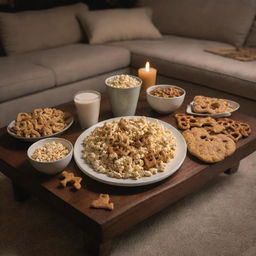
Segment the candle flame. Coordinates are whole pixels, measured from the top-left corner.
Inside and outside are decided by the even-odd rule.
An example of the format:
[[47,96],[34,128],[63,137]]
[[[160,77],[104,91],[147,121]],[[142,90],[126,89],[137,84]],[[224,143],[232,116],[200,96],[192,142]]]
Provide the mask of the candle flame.
[[148,62],[147,61],[145,66],[146,72],[149,72],[150,70],[150,63]]

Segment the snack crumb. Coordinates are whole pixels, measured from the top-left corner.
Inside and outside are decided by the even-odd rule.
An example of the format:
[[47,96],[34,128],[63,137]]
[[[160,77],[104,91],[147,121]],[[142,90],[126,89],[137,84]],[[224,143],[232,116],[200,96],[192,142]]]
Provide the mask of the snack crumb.
[[77,177],[73,174],[75,173],[69,172],[64,170],[61,174],[60,179],[61,179],[60,181],[60,185],[63,187],[67,187],[67,184],[71,184],[73,188],[77,190],[81,189],[81,183],[82,179],[81,177]]
[[110,211],[114,209],[114,205],[110,198],[108,194],[100,194],[98,199],[92,201],[91,206],[93,208],[99,209],[103,209],[110,210]]

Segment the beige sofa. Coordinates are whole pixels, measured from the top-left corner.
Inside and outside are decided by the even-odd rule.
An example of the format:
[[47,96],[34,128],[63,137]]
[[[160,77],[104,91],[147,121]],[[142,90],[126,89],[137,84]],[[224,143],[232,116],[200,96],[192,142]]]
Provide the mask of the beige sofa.
[[[104,90],[104,81],[108,76],[119,73],[128,73],[130,62],[130,51],[124,48],[105,45],[92,46],[84,42],[85,39],[76,16],[80,12],[85,12],[88,8],[83,4],[78,4],[70,6],[57,8],[44,11],[30,11],[15,15],[2,14],[0,18],[0,25],[7,30],[6,26],[10,25],[9,33],[13,33],[12,38],[16,40],[15,44],[9,45],[7,40],[9,55],[0,57],[0,127],[5,126],[9,121],[13,120],[18,112],[25,111],[30,111],[37,107],[53,106],[59,104],[70,101],[76,91],[87,89]],[[37,25],[44,21],[50,25],[38,27]],[[32,40],[22,36],[22,35],[31,33]],[[2,29],[2,39],[6,30]],[[44,42],[38,40],[43,35]],[[60,33],[54,34],[55,30]],[[17,39],[14,37],[21,34]],[[22,23],[23,27],[18,26]]]
[[[0,126],[6,125],[18,112],[31,110],[36,107],[52,106],[72,100],[74,93],[80,90],[89,89],[104,90],[104,79],[112,74],[123,73],[129,73],[131,68],[136,69],[144,65],[146,60],[150,60],[161,75],[211,87],[256,100],[256,62],[241,62],[236,60],[225,58],[205,52],[204,49],[213,48],[223,48],[232,47],[231,43],[214,40],[207,40],[207,30],[203,35],[203,39],[192,33],[190,28],[180,34],[176,31],[171,32],[171,25],[166,24],[172,9],[172,1],[178,3],[178,0],[163,1],[151,1],[139,1],[139,6],[149,6],[154,9],[153,21],[164,35],[162,39],[152,40],[136,40],[112,42],[100,45],[89,45],[77,19],[78,12],[86,12],[87,8],[84,4],[80,4],[36,12],[34,11],[11,15],[5,14],[0,14],[0,26],[2,40],[8,56],[0,56]],[[253,34],[252,20],[255,15],[255,10],[251,11],[249,7],[242,11],[241,20],[245,16],[252,18],[243,22],[249,29],[241,28],[241,31],[246,31],[246,37],[248,42],[248,35]],[[14,33],[10,36],[15,39],[15,43],[8,41],[7,33]],[[37,24],[41,24],[45,21],[49,26],[36,27]],[[224,36],[223,41],[229,41],[230,38]],[[165,3],[165,9],[158,8]],[[241,36],[235,37],[237,41],[241,40]],[[189,38],[182,33],[188,33]],[[32,38],[34,43],[30,44]],[[58,31],[57,35],[54,31]]]

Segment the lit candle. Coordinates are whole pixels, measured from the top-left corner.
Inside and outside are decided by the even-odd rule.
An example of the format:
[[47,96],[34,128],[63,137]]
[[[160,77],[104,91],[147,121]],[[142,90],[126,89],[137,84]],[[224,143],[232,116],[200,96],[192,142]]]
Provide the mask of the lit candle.
[[156,78],[157,70],[154,68],[150,67],[150,63],[148,62],[146,62],[145,68],[140,68],[138,71],[138,75],[142,80],[143,81],[142,86],[142,95],[145,95],[147,88],[156,84]]

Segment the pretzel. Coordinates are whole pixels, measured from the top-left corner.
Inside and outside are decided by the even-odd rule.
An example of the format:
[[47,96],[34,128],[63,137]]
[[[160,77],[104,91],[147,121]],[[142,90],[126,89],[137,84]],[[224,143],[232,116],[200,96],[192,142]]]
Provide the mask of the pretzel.
[[179,129],[185,130],[189,129],[193,127],[203,127],[210,135],[219,134],[221,133],[226,135],[232,139],[236,142],[243,137],[247,137],[251,134],[251,129],[249,124],[234,120],[230,118],[221,118],[215,119],[211,117],[195,117],[191,115],[181,114],[176,114],[175,117],[177,121]]
[[241,122],[238,122],[238,124],[240,127],[240,131],[243,137],[248,137],[251,133],[251,129],[249,124]]
[[12,132],[21,137],[31,138],[45,136],[49,136],[54,133],[62,131],[67,125],[66,121],[65,121],[68,115],[61,111],[54,108],[44,108],[46,109],[37,108],[30,114],[24,112],[18,113],[15,124],[11,129]]
[[18,122],[26,120],[31,119],[31,115],[27,113],[23,112],[22,112],[18,114],[16,120]]
[[224,130],[224,126],[221,125],[221,123],[217,123],[217,122],[214,118],[210,117],[196,117],[192,115],[180,114],[176,114],[175,117],[177,121],[178,125],[179,128],[183,130],[189,129],[193,127],[198,127],[211,126],[213,131],[218,133]]
[[229,134],[233,137],[235,141],[237,141],[241,138],[244,137],[248,137],[251,133],[251,128],[249,124],[231,119],[229,118],[219,118],[217,122],[225,127],[225,131],[222,133]]

